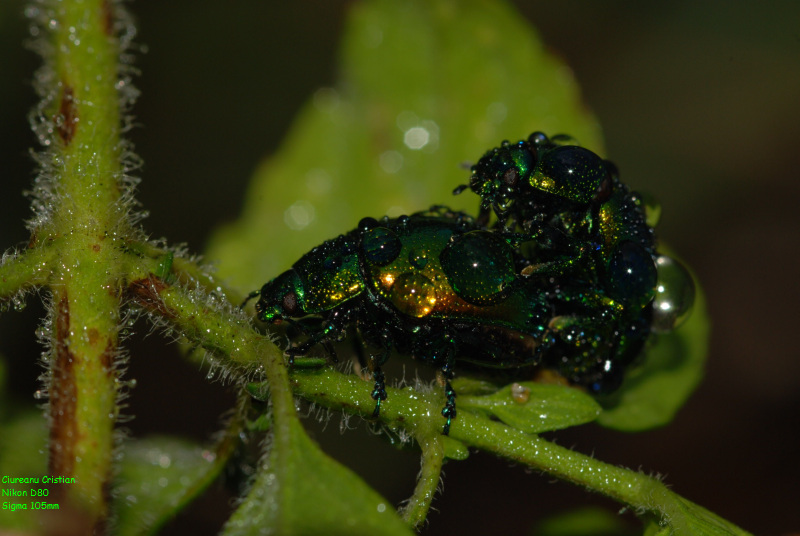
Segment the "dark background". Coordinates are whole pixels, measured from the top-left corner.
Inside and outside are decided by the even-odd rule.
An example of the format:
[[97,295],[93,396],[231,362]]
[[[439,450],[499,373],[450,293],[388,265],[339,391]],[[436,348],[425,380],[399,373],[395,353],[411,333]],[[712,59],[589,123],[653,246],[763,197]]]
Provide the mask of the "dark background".
[[[664,209],[659,234],[696,270],[706,293],[714,331],[706,379],[673,423],[665,428],[631,436],[590,426],[557,434],[558,441],[606,461],[664,475],[675,491],[757,534],[778,535],[800,530],[800,440],[800,360],[798,356],[800,211],[800,2],[772,1],[768,10],[745,1],[663,2],[530,2],[520,7],[549,46],[572,66],[588,104],[603,124],[608,155],[638,188],[656,193]],[[130,5],[140,23],[138,42],[149,50],[138,57],[140,98],[134,110],[138,126],[131,135],[145,163],[138,197],[151,216],[143,223],[153,237],[169,236],[171,243],[186,241],[193,252],[202,250],[212,228],[237,216],[248,179],[261,158],[274,151],[299,107],[317,87],[335,82],[336,46],[347,2],[268,3],[252,0],[233,3],[141,0]],[[617,510],[619,505],[486,455],[474,454],[467,462],[447,464],[443,493],[436,499],[427,534],[484,533],[502,528],[524,533],[536,520],[572,506],[593,502]],[[138,379],[128,411],[137,418],[126,425],[132,435],[179,432],[203,440],[219,427],[218,415],[230,404],[231,394],[219,383],[210,384],[158,336],[132,338],[129,376]],[[4,0],[0,6],[0,229],[2,249],[28,240],[22,221],[31,214],[21,191],[28,188],[35,172],[27,149],[35,144],[25,118],[35,99],[29,82],[39,58],[21,48],[27,31],[20,0]],[[397,454],[362,428],[341,436],[336,416],[325,431],[313,432],[326,450],[349,463],[359,459],[358,470],[395,503],[411,494],[419,463],[412,453]],[[33,404],[40,349],[33,335],[42,307],[31,297],[25,311],[5,313],[0,324],[0,349],[9,364],[14,396],[20,405]],[[220,486],[168,528],[169,533],[214,533],[229,509],[229,498]]]

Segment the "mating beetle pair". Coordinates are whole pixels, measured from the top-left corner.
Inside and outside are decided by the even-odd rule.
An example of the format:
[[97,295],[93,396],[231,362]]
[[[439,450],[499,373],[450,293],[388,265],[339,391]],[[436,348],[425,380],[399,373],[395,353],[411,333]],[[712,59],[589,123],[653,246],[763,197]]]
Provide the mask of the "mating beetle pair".
[[[318,343],[333,353],[332,344],[351,333],[379,352],[362,360],[373,374],[376,417],[386,396],[382,366],[393,351],[409,353],[441,370],[445,385],[445,435],[455,415],[455,393],[450,385],[456,360],[470,361],[484,367],[518,368],[543,366],[557,371],[567,379],[596,393],[616,389],[625,367],[639,353],[651,330],[671,330],[691,306],[691,278],[678,263],[656,253],[653,232],[640,198],[619,181],[615,166],[561,135],[550,138],[538,132],[515,144],[506,143],[486,153],[472,169],[470,184],[455,189],[457,194],[469,187],[482,198],[478,219],[441,207],[394,219],[363,218],[356,229],[312,249],[288,270],[247,297],[260,297],[255,307],[261,322],[288,321],[308,335],[305,341],[287,350],[289,357],[305,354]],[[488,227],[493,212],[498,221]]]

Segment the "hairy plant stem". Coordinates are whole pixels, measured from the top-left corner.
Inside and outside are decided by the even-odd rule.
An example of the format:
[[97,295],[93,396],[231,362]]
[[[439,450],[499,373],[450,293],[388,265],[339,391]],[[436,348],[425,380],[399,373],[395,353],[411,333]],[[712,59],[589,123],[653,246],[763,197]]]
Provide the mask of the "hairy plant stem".
[[0,269],[0,299],[12,299],[22,291],[46,284],[51,276],[51,267],[56,257],[57,250],[52,247],[38,247],[17,254],[11,255],[4,259]]
[[99,533],[106,532],[114,443],[113,432],[118,413],[116,358],[118,354],[118,328],[120,323],[121,275],[116,269],[118,253],[113,241],[128,230],[126,212],[122,199],[124,189],[121,165],[120,98],[117,91],[119,44],[111,30],[109,4],[106,0],[67,0],[57,3],[43,3],[52,54],[44,55],[51,78],[41,89],[51,105],[42,109],[41,123],[50,125],[51,136],[43,141],[47,148],[43,156],[44,173],[50,175],[49,217],[39,222],[31,239],[32,256],[45,256],[41,248],[55,249],[57,260],[49,265],[49,286],[52,293],[48,392],[50,425],[49,472],[54,475],[75,478],[75,483],[62,489],[60,500],[78,515],[80,525]]
[[[501,456],[607,496],[631,507],[640,513],[648,513],[680,534],[696,534],[699,524],[722,532],[708,532],[715,534],[748,534],[725,520],[677,495],[658,479],[636,471],[614,466],[516,429],[476,413],[462,410],[452,424],[449,439]],[[345,375],[327,367],[316,371],[299,370],[291,374],[291,383],[295,393],[306,399],[325,406],[369,418],[374,408],[374,403],[363,381],[351,375]],[[403,428],[411,432],[421,445],[425,454],[430,434],[440,434],[441,419],[439,415],[444,399],[442,394],[421,393],[409,388],[395,389],[387,387],[388,398],[381,407],[381,421],[391,428]],[[433,474],[426,475],[423,465],[423,478],[433,478]],[[432,428],[432,421],[440,425]],[[435,477],[438,484],[438,471]]]
[[411,526],[415,528],[420,527],[425,521],[440,481],[442,468],[445,457],[444,439],[438,432],[418,438],[422,454],[420,474],[413,494],[401,512],[403,519]]

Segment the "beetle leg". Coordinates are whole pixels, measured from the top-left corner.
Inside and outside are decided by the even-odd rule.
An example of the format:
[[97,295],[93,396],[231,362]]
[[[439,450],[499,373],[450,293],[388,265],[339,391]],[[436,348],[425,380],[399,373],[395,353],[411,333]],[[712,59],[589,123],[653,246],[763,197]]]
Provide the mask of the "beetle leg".
[[[308,339],[301,344],[295,347],[287,349],[286,352],[290,359],[290,365],[294,356],[305,355],[311,348],[317,344],[321,344],[334,362],[338,362],[338,358],[331,342],[338,340],[344,329],[343,327],[347,321],[347,315],[342,316],[329,320],[324,323],[322,328],[311,334]],[[309,333],[307,327],[300,321],[291,323],[305,333]]]
[[446,401],[445,406],[442,410],[442,415],[446,418],[446,422],[443,428],[443,435],[449,435],[449,431],[452,419],[456,418],[456,404],[455,399],[457,395],[455,391],[452,387],[450,381],[454,376],[453,370],[454,360],[454,352],[450,351],[446,361],[441,370],[445,383],[445,393]]
[[391,341],[388,337],[383,339],[383,350],[378,359],[370,354],[369,361],[369,368],[372,370],[374,385],[371,395],[376,402],[375,408],[373,412],[373,418],[377,418],[380,414],[380,410],[381,402],[387,398],[385,386],[385,376],[379,364],[385,363],[391,353]]
[[432,363],[442,363],[437,375],[438,380],[444,384],[444,388],[446,401],[441,413],[446,420],[442,433],[448,436],[452,420],[456,417],[456,404],[455,400],[457,395],[450,382],[454,376],[455,359],[457,352],[456,346],[451,336],[447,332],[437,335],[433,341],[429,341],[426,348],[420,348],[417,355],[423,359]]
[[455,188],[452,193],[454,195],[459,195],[469,188],[469,184],[462,184]]
[[379,365],[373,369],[373,375],[374,385],[371,397],[377,402],[372,415],[374,419],[379,417],[381,402],[387,398],[387,394],[385,388],[385,376]]

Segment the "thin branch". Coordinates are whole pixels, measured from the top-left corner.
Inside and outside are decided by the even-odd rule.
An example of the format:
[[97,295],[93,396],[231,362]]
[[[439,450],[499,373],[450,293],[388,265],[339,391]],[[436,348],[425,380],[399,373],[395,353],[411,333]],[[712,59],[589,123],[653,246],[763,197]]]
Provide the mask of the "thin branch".
[[33,249],[29,249],[16,253],[4,255],[0,267],[0,299],[11,299],[27,289],[44,285],[51,277],[51,267],[56,256],[57,250],[49,245],[45,245]]

